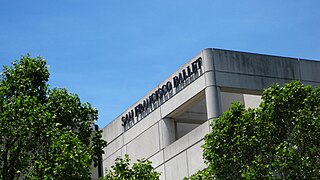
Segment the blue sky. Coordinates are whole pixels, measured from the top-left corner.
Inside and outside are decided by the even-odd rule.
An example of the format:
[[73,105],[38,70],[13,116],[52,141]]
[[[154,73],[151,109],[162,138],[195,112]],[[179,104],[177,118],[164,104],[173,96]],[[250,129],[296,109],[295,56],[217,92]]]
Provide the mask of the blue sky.
[[0,0],[0,66],[9,65],[13,61],[28,53],[34,57],[40,55],[46,59],[50,67],[50,87],[64,87],[73,93],[77,93],[83,102],[89,102],[99,110],[99,126],[103,127],[147,93],[189,59],[205,48],[210,47],[267,54],[320,60],[320,0],[269,0],[265,1],[251,0],[178,0],[174,1],[164,0],[58,0],[51,1],[47,0]]

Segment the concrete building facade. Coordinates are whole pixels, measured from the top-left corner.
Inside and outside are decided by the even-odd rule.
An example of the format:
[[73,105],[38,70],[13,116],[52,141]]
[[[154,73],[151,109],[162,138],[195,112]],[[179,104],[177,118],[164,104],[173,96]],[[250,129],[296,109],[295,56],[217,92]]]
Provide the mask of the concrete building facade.
[[320,86],[320,63],[316,61],[240,52],[217,49],[205,49],[195,56],[175,72],[119,116],[103,129],[103,138],[108,142],[108,146],[104,149],[103,162],[104,171],[111,167],[117,157],[128,153],[132,160],[143,158],[151,160],[152,164],[161,175],[161,180],[175,180],[190,176],[205,167],[201,146],[204,142],[204,136],[210,132],[210,121],[222,115],[234,100],[244,104],[246,108],[259,106],[262,90],[274,83],[284,84],[299,79],[302,83],[316,86]]

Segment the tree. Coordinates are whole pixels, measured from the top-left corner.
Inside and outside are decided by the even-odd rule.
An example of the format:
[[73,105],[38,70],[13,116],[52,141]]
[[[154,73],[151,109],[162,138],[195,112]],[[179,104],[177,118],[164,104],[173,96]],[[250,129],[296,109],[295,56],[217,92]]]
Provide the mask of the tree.
[[110,170],[107,171],[105,176],[104,179],[107,180],[155,180],[159,179],[160,175],[160,173],[156,172],[152,166],[151,167],[151,162],[148,160],[142,159],[138,160],[138,162],[133,164],[131,168],[130,167],[130,160],[128,155],[126,154],[124,158],[118,157],[115,161],[115,165],[112,166]]
[[94,124],[97,119],[97,110],[92,107],[89,103],[81,103],[80,98],[75,94],[71,94],[65,89],[49,89],[48,81],[49,77],[49,72],[45,61],[41,57],[33,58],[29,55],[21,57],[20,61],[14,61],[11,67],[4,67],[3,71],[0,76],[0,179],[15,179],[22,177],[29,179],[89,179],[91,174],[90,169],[91,164],[96,163],[101,159],[102,149],[106,146],[106,142],[101,139],[101,131],[94,131]]
[[212,132],[205,136],[205,140],[203,156],[208,167],[191,176],[189,179],[211,179],[215,178],[220,179],[320,179],[320,91],[320,87],[314,88],[310,86],[305,86],[296,80],[282,87],[275,85],[264,91],[262,97],[262,101],[259,108],[245,110],[244,106],[240,104],[233,104],[228,111],[223,114],[220,118],[214,120],[211,124]]

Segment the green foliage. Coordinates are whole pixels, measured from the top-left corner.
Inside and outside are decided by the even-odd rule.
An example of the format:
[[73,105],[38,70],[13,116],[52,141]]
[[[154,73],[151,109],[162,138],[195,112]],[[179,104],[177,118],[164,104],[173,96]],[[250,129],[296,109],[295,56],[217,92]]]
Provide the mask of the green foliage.
[[128,156],[129,155],[125,155],[124,159],[120,157],[115,160],[115,165],[111,166],[112,170],[107,171],[104,179],[107,180],[155,180],[159,179],[160,175],[160,173],[156,172],[152,166],[151,167],[151,162],[148,160],[143,160],[145,159],[138,160],[138,162],[133,164],[131,168],[130,167],[130,160]]
[[[92,150],[82,143],[72,131],[62,128],[62,130],[56,130],[48,132],[48,135],[50,140],[48,144],[50,155],[37,154],[34,161],[31,173],[27,177],[31,179],[42,177],[45,179],[90,179],[91,175],[90,170],[90,166],[92,162]],[[57,125],[60,126],[60,124]]]
[[209,168],[207,168],[190,177],[190,179],[211,179],[214,177],[218,179],[320,179],[320,92],[320,88],[313,88],[309,86],[303,86],[300,82],[295,81],[282,87],[275,85],[264,91],[262,97],[262,101],[259,108],[245,110],[244,106],[239,104],[233,104],[228,111],[224,113],[222,117],[214,120],[211,124],[212,132],[205,136],[205,140],[203,156]]
[[22,177],[29,179],[90,179],[90,167],[93,162],[97,162],[101,157],[102,149],[106,146],[106,142],[101,139],[101,132],[93,131],[94,124],[97,119],[97,110],[92,108],[89,103],[83,104],[77,95],[68,93],[66,89],[54,89],[50,90],[47,83],[49,78],[49,72],[46,65],[46,61],[40,57],[32,58],[28,55],[13,63],[13,67],[4,67],[0,77],[0,179],[15,179]]

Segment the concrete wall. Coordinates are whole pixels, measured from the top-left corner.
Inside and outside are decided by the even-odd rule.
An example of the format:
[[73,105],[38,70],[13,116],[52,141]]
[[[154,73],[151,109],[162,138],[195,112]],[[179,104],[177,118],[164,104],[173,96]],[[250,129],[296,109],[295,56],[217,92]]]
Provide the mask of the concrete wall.
[[[268,88],[271,84],[276,82],[282,84],[296,79],[308,84],[320,86],[320,63],[315,61],[308,61],[295,58],[289,58],[256,54],[214,49],[205,49],[189,61],[161,83],[133,105],[127,110],[103,129],[103,138],[108,141],[108,145],[104,150],[103,161],[104,169],[110,168],[116,157],[128,154],[133,161],[139,158],[148,158],[153,162],[153,166],[160,172],[162,172],[161,179],[172,180],[181,179],[189,176],[206,166],[203,162],[201,145],[204,143],[203,138],[210,130],[209,124],[210,120],[220,116],[228,107],[232,101],[237,100],[244,104],[247,107],[255,108],[259,105],[260,97],[263,88]],[[168,81],[201,56],[203,65],[197,76],[184,82],[183,86],[176,89],[162,101],[157,105],[159,106],[130,128],[126,130],[121,126],[121,117],[136,106],[143,100]],[[180,138],[178,131],[184,134],[187,129],[180,129],[184,126],[177,127],[177,124],[184,124],[186,128],[192,127],[188,123],[204,122]]]
[[248,53],[215,49],[207,49],[204,51],[209,51],[213,54],[216,78],[217,85],[221,87],[238,88],[242,89],[261,90],[270,86],[271,84],[276,82],[282,84],[295,80],[299,80],[306,84],[311,84],[319,87],[320,78],[319,74],[320,64],[318,61],[303,60],[298,58],[291,58]]

